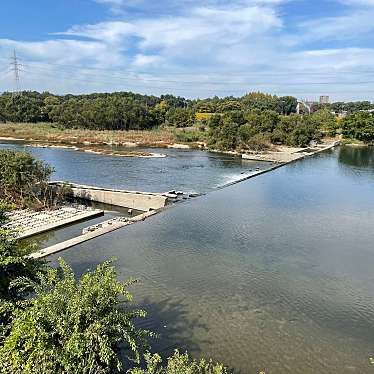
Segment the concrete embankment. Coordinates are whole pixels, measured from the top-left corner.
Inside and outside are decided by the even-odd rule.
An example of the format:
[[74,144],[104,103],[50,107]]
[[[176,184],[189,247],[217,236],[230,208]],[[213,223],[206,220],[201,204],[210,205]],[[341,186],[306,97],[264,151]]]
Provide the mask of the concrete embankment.
[[100,216],[104,215],[104,211],[97,209],[93,209],[82,207],[63,206],[57,209],[40,211],[20,210],[13,211],[7,214],[9,221],[5,226],[6,228],[15,232],[18,239],[24,239],[39,234],[58,228],[85,220],[91,219]]
[[279,157],[275,160],[269,157],[264,157],[264,155],[259,155],[255,158],[253,155],[249,155],[243,154],[242,157],[244,159],[260,161],[270,161],[274,163],[274,165],[270,167],[263,170],[259,170],[248,174],[244,174],[243,177],[231,182],[224,185],[219,188],[221,189],[255,177],[269,172],[294,162],[317,154],[333,148],[340,145],[340,141],[335,141],[332,143],[312,150],[308,152],[304,150],[303,152],[296,152],[291,154],[291,157],[286,158],[286,161],[279,162]]
[[82,185],[72,183],[56,182],[52,182],[51,185],[64,184],[68,186],[71,192],[72,196],[82,199],[104,203],[110,205],[118,206],[133,209],[144,211],[155,210],[163,208],[168,204],[168,197],[158,193],[152,193],[133,191],[110,189],[92,186]]
[[40,250],[32,254],[28,257],[35,258],[42,258],[62,251],[77,245],[98,237],[121,228],[125,226],[133,224],[137,222],[142,221],[151,216],[158,213],[158,211],[150,211],[139,215],[130,219],[125,219],[118,218],[109,220],[97,225],[91,231],[89,227],[82,235],[81,235],[65,241]]

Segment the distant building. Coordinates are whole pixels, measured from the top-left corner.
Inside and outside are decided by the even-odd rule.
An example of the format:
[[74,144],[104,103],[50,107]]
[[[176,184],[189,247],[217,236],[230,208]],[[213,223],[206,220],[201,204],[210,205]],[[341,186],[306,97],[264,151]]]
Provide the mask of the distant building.
[[329,96],[320,96],[319,103],[322,104],[329,104],[330,100]]

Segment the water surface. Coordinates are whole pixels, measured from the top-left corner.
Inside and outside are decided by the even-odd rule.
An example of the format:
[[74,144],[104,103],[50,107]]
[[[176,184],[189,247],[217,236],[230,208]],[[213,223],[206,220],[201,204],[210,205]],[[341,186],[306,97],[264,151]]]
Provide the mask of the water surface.
[[[177,205],[141,223],[124,228],[51,257],[53,263],[61,254],[79,273],[111,257],[118,258],[116,265],[123,279],[132,276],[140,278],[142,283],[133,289],[136,301],[149,310],[149,317],[142,325],[160,332],[161,338],[152,343],[154,349],[169,355],[175,347],[187,349],[195,356],[210,356],[243,373],[255,373],[265,369],[267,374],[373,373],[367,359],[374,354],[374,149],[368,148],[342,147],[292,164],[255,178]],[[203,192],[210,191],[231,178],[238,177],[248,166],[239,159],[197,151],[171,150],[169,158],[152,160],[115,158],[54,149],[31,149],[56,167],[56,178],[94,184],[104,176],[106,186],[161,191],[173,188]]]
[[[204,193],[241,178],[247,173],[256,169],[267,169],[271,163],[243,160],[239,157],[197,150],[142,148],[135,148],[135,151],[154,152],[168,155],[164,158],[150,158],[122,157],[106,155],[100,155],[76,151],[71,149],[26,147],[21,141],[12,143],[0,143],[0,148],[9,148],[29,151],[39,158],[54,166],[55,172],[52,177],[56,180],[61,180],[104,187],[152,192],[164,192],[174,189],[189,193],[193,192]],[[127,148],[112,147],[113,150],[122,150]]]
[[177,205],[139,224],[133,225],[65,251],[62,256],[79,272],[111,257],[117,257],[117,266],[124,278],[135,276],[142,280],[133,290],[137,301],[149,309],[150,315],[144,325],[161,333],[161,338],[153,344],[155,350],[169,353],[176,347],[187,349],[195,355],[211,356],[244,373],[256,373],[264,368],[268,374],[357,373],[373,373],[367,359],[374,354],[374,244],[374,188],[373,149],[343,147],[289,165],[258,177]]

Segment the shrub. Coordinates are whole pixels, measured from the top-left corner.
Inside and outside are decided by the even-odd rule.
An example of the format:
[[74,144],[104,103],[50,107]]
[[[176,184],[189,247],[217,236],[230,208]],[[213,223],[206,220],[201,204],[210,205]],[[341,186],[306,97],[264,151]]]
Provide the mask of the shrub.
[[270,138],[270,134],[263,133],[259,133],[250,138],[246,144],[248,148],[257,152],[259,151],[263,151],[270,148],[271,146]]
[[49,185],[49,179],[54,169],[47,164],[34,158],[30,153],[7,150],[0,150],[0,200],[14,204],[21,208],[39,208],[52,207],[60,203],[67,191],[67,187],[63,186],[58,188],[51,189]]
[[173,356],[169,357],[166,366],[162,366],[162,358],[157,354],[152,355],[148,353],[145,357],[147,365],[145,369],[139,368],[135,368],[128,371],[128,374],[228,374],[227,369],[222,364],[214,363],[211,360],[207,361],[203,359],[199,361],[193,360],[189,357],[187,353],[181,354],[177,349]]
[[49,269],[46,275],[40,276],[40,284],[24,281],[25,286],[34,285],[37,294],[29,301],[29,306],[24,310],[16,310],[10,332],[0,350],[0,371],[5,374],[58,373],[110,373],[121,370],[123,366],[122,358],[139,363],[142,351],[146,346],[146,338],[155,335],[148,331],[135,327],[134,320],[147,314],[142,310],[134,310],[128,306],[133,296],[126,290],[134,281],[122,283],[117,280],[117,273],[108,261],[98,266],[96,270],[87,272],[77,282],[72,269],[61,259],[59,269]]
[[352,114],[343,119],[341,123],[342,125],[342,132],[344,136],[349,138],[354,139],[360,140],[368,143],[374,141],[374,114],[366,112],[361,112]]

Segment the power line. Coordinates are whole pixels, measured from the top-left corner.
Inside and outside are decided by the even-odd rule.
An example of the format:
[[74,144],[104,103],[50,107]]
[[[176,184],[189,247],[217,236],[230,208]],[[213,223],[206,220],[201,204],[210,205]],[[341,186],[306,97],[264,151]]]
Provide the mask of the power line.
[[11,58],[11,64],[10,62],[11,70],[14,74],[15,88],[15,94],[19,93],[20,91],[20,65],[16,54],[16,50],[14,48],[13,55]]

